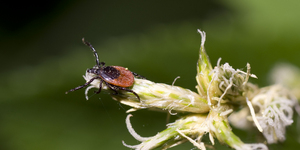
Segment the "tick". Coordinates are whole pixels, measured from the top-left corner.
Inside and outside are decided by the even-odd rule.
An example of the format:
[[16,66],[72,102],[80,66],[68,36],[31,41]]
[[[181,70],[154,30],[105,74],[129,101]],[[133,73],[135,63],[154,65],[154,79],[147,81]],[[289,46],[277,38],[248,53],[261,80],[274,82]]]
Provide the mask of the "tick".
[[93,82],[96,79],[100,80],[99,90],[95,91],[96,94],[100,93],[103,85],[104,84],[110,89],[114,91],[115,93],[113,94],[118,94],[118,91],[123,90],[123,91],[127,91],[133,93],[140,101],[140,99],[137,93],[130,89],[128,88],[133,85],[134,81],[134,77],[144,78],[144,77],[128,70],[129,69],[119,66],[105,66],[105,62],[99,62],[99,59],[98,54],[94,48],[90,43],[86,41],[82,37],[82,41],[85,45],[89,46],[93,53],[96,59],[96,65],[92,68],[87,70],[86,72],[91,73],[96,75],[96,76],[89,80],[89,81],[82,85],[72,89],[66,92],[66,94],[69,92],[75,91],[83,88],[87,86]]

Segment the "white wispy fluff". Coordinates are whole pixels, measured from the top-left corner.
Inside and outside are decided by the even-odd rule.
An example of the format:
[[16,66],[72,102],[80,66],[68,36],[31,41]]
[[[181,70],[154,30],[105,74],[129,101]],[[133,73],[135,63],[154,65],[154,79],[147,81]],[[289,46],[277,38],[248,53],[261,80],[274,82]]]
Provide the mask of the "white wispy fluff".
[[[99,89],[100,81],[101,80],[97,79],[90,83],[90,86],[87,87],[85,91],[85,97],[87,101],[89,97],[88,98],[88,93],[90,89],[95,88]],[[90,73],[86,71],[86,73],[87,74],[83,75],[83,77],[86,81],[87,82],[89,81],[96,76],[95,74],[91,73]],[[102,84],[102,89],[106,89],[105,90],[109,88],[104,84]]]
[[[251,84],[247,84],[249,77],[256,78],[257,78],[255,74],[250,74],[250,67],[251,69],[249,62],[247,65],[247,72],[242,71],[238,69],[235,69],[227,63],[220,65],[221,58],[220,57],[217,63],[217,66],[215,66],[211,73],[212,74],[212,79],[209,85],[207,94],[209,103],[212,103],[211,100],[216,100],[217,102],[217,107],[220,107],[221,103],[225,103],[225,101],[229,101],[237,103],[245,103],[245,96],[248,96],[247,95],[246,91],[251,93],[253,88],[253,90],[258,88]],[[211,90],[216,91],[220,90],[222,94],[219,96],[210,98],[209,94]],[[217,82],[218,87],[213,87],[213,82]]]
[[293,123],[293,106],[297,105],[297,101],[295,97],[291,95],[289,91],[283,87],[279,85],[273,85],[275,86],[266,87],[261,89],[259,94],[254,97],[251,102],[253,106],[259,108],[257,114],[256,112],[256,117],[259,123],[263,130],[263,134],[269,144],[274,143],[281,142],[285,140],[286,125],[287,127]]

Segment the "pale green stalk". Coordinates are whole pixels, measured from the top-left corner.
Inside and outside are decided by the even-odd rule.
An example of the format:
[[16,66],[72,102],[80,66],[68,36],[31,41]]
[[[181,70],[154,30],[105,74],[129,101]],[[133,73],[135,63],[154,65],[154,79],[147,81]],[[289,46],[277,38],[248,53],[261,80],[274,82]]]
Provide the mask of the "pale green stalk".
[[207,94],[205,94],[209,91],[207,90],[212,79],[212,75],[210,74],[213,69],[208,56],[205,51],[204,44],[206,39],[206,35],[205,32],[201,32],[200,30],[197,31],[201,34],[202,40],[201,38],[201,43],[199,53],[199,58],[197,64],[197,71],[196,80],[198,84],[196,87],[198,91],[199,94],[203,96],[207,96]]
[[[152,137],[146,137],[148,138],[141,137],[134,131],[130,123],[129,118],[132,115],[128,115],[126,121],[127,126],[129,131],[133,136],[136,140],[141,141],[141,143],[137,145],[133,145],[133,146],[125,144],[125,142],[123,142],[124,145],[131,148],[139,150],[144,150],[153,149],[158,147],[162,147],[162,149],[166,149],[180,144],[187,141],[187,138],[183,136],[189,136],[188,140],[192,138],[196,138],[200,136],[202,137],[206,132],[206,130],[200,126],[203,126],[206,119],[206,115],[196,114],[192,114],[194,115],[189,115],[182,117],[178,119],[173,123],[168,124],[166,129],[160,132],[154,136]],[[195,142],[193,143],[195,146],[199,146],[199,148],[205,149],[204,144],[200,144],[200,143]]]
[[[212,110],[209,114],[208,117],[210,119],[211,127],[211,131],[218,140],[222,143],[224,143],[233,148],[238,150],[259,149],[263,150],[264,149],[269,149],[263,144],[257,143],[249,144],[245,144],[238,136],[233,133],[227,118],[227,115],[222,115],[222,114]],[[223,109],[227,107],[222,106]]]
[[136,109],[150,108],[151,109],[158,109],[172,111],[186,112],[199,113],[205,113],[209,111],[209,108],[207,104],[207,100],[203,98],[196,93],[190,90],[182,88],[178,86],[169,85],[161,83],[155,83],[148,80],[142,79],[135,79],[135,83],[131,90],[135,91],[140,97],[140,101],[138,101],[137,97],[131,93],[125,92],[121,92],[125,94],[117,95],[113,95],[114,99],[119,101],[124,104],[134,107]]

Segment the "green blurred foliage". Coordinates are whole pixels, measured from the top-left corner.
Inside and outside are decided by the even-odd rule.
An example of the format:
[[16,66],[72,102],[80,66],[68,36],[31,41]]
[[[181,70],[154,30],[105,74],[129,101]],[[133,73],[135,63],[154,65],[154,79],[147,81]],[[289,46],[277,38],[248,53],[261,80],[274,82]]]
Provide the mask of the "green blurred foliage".
[[[268,72],[277,61],[286,61],[299,66],[300,30],[299,7],[300,1],[295,0],[287,1],[256,0],[248,1],[228,0],[230,1],[187,1],[183,2],[139,1],[128,2],[118,1],[66,1],[54,2],[44,9],[36,10],[30,6],[30,10],[22,9],[13,14],[14,8],[6,7],[6,17],[1,16],[0,37],[1,60],[0,111],[0,149],[11,150],[30,150],[41,149],[45,150],[120,149],[127,149],[121,144],[122,139],[128,144],[139,144],[126,129],[125,120],[127,107],[112,100],[108,94],[104,92],[98,95],[90,93],[90,100],[86,101],[84,97],[84,89],[64,95],[65,91],[84,83],[82,76],[87,68],[92,67],[95,62],[92,53],[81,41],[82,37],[93,44],[100,56],[100,61],[104,61],[108,65],[117,65],[127,67],[131,70],[140,74],[155,82],[160,82],[171,84],[177,76],[181,77],[175,84],[195,91],[195,85],[196,65],[200,43],[200,36],[195,30],[199,28],[207,32],[206,49],[214,66],[218,58],[222,56],[222,62],[228,62],[235,68],[245,69],[247,61],[251,64],[252,72],[258,76],[258,80],[250,80],[262,86],[268,85]],[[144,136],[152,136],[165,128],[166,120],[166,113],[142,110],[133,113],[132,123],[137,132]],[[296,149],[298,134],[295,122],[287,131],[287,142],[275,145],[270,145],[271,149]],[[258,132],[248,132],[234,129],[244,142],[259,142],[260,137]],[[193,148],[192,144],[187,143],[172,149],[189,149]],[[217,149],[227,147],[217,144]],[[173,115],[171,121],[177,118]]]

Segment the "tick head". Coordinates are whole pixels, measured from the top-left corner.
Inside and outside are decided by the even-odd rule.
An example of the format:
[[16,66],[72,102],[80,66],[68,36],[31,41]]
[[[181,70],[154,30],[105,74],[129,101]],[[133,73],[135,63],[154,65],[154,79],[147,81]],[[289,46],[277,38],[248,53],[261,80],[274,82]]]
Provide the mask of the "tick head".
[[87,69],[87,71],[86,72],[98,75],[100,74],[100,71],[101,69],[97,67],[92,67],[94,68]]

